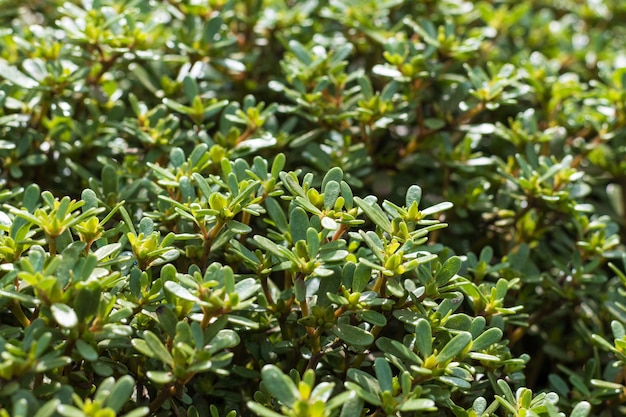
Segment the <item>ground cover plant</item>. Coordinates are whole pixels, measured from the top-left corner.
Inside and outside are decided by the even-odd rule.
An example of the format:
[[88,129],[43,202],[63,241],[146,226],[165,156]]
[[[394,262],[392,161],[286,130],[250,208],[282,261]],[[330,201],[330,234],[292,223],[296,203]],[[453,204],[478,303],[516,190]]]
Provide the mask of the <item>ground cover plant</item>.
[[0,0],[0,416],[265,416],[572,416],[626,415],[626,252],[621,240],[626,234],[626,53],[626,5],[619,0],[563,1],[258,0],[80,1]]

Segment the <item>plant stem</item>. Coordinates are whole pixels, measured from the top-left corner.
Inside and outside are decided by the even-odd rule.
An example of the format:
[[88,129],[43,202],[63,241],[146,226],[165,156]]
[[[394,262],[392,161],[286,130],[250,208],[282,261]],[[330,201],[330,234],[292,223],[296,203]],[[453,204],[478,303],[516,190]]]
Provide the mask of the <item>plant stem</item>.
[[153,416],[163,404],[172,396],[172,392],[175,392],[175,386],[171,383],[165,385],[159,392],[153,401],[149,405],[150,412],[148,413]]
[[49,236],[48,238],[49,252],[51,257],[55,257],[57,252],[57,237]]
[[261,284],[263,291],[264,294],[267,300],[270,305],[274,305],[275,304],[269,288],[268,277],[266,276],[261,276],[260,279]]
[[31,324],[30,320],[26,317],[23,311],[20,303],[16,300],[12,300],[11,306],[11,310],[14,316],[20,323],[23,327],[27,327]]
[[376,292],[380,294],[381,290],[386,282],[387,277],[383,274],[379,273],[377,280],[375,282],[373,288],[372,286],[372,291]]

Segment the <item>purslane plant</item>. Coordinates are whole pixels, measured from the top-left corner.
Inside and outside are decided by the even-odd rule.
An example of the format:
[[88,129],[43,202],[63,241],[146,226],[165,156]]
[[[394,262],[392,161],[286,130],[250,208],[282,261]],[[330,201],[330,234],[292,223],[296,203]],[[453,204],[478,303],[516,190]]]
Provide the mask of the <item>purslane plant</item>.
[[16,416],[95,415],[310,415],[605,416],[625,414],[624,341],[626,298],[624,287],[624,109],[623,4],[620,0],[551,2],[363,0],[280,0],[140,1],[107,0],[0,2],[0,413]]
[[[526,357],[514,358],[503,339],[504,315],[515,315],[520,307],[503,305],[507,291],[517,288],[519,280],[501,280],[494,286],[479,285],[458,275],[463,262],[459,257],[433,253],[426,244],[429,233],[447,227],[433,217],[453,207],[445,202],[421,209],[422,189],[414,185],[408,188],[403,205],[354,196],[339,167],[328,171],[317,188],[310,173],[301,180],[296,173],[281,171],[286,158],[279,154],[270,165],[258,156],[250,167],[244,160],[222,160],[216,174],[182,176],[176,181],[158,179],[179,171],[179,166],[152,167],[162,193],[154,203],[159,212],[144,213],[138,224],[121,204],[98,222],[103,203],[90,188],[83,191],[81,201],[56,200],[46,191],[38,198],[30,188],[23,206],[9,208],[3,241],[14,240],[25,226],[33,243],[18,261],[5,264],[1,293],[8,323],[2,330],[4,397],[11,400],[14,415],[32,415],[39,407],[52,415],[74,415],[79,410],[86,414],[127,412],[128,416],[177,412],[201,399],[223,409],[246,413],[244,406],[262,415],[275,415],[274,400],[285,415],[361,414],[361,409],[380,410],[385,414],[446,408],[461,410],[467,398],[480,398],[508,387],[503,378],[522,383]],[[91,398],[91,387],[115,383],[116,403],[98,394]],[[466,297],[479,315],[474,318],[458,310]],[[489,408],[514,407],[503,399]],[[263,381],[257,393],[253,382],[261,377]],[[315,374],[328,382],[314,385]],[[283,374],[282,369],[291,371],[296,381]],[[163,237],[158,228],[173,230]],[[45,382],[62,377],[55,385]]]

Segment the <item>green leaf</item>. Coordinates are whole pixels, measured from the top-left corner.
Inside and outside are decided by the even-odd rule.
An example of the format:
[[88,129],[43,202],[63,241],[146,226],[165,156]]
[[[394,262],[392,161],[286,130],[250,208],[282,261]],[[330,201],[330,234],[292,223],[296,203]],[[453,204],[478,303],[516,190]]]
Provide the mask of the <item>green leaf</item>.
[[322,211],[315,206],[308,198],[304,197],[297,196],[294,200],[299,206],[303,208],[307,211],[318,216],[322,214]]
[[514,404],[516,401],[515,397],[510,387],[507,382],[501,379],[497,381],[497,385],[501,393],[505,397],[506,401]]
[[235,331],[228,329],[222,329],[217,334],[210,342],[208,349],[212,354],[214,354],[221,350],[236,347],[240,343],[240,339],[239,335]]
[[302,44],[295,40],[290,40],[288,44],[290,51],[304,64],[308,66],[313,63],[313,59],[310,52],[306,50],[306,49]]
[[275,224],[279,231],[283,233],[288,230],[288,226],[287,219],[283,210],[279,203],[275,199],[271,198],[266,198],[265,204],[268,214],[270,218]]
[[200,303],[201,301],[197,296],[193,295],[190,291],[183,287],[175,281],[166,281],[163,285],[164,289],[176,297],[180,299]]
[[78,324],[78,318],[75,312],[72,308],[65,304],[60,303],[56,303],[51,306],[51,311],[54,318],[61,327],[70,328],[75,328]]
[[83,322],[97,313],[101,292],[100,288],[93,288],[85,287],[87,288],[82,288],[76,291],[76,296],[74,302],[74,310],[77,316],[78,321]]
[[352,345],[359,346],[368,346],[374,342],[374,337],[372,334],[361,328],[347,324],[340,323],[333,326],[331,330],[335,335],[345,342]]
[[150,408],[146,406],[142,407],[139,407],[127,413],[122,415],[121,417],[142,417],[147,416],[150,412]]
[[367,76],[363,75],[362,75],[357,78],[357,81],[361,90],[361,92],[365,100],[369,100],[373,95],[373,89],[372,84],[370,80]]
[[334,181],[329,181],[323,189],[324,197],[324,207],[327,211],[333,208],[336,201],[340,194],[340,186],[338,182]]
[[451,202],[443,202],[427,208],[421,211],[421,214],[424,216],[433,215],[431,214],[436,214],[443,211],[448,210],[454,206]]
[[294,173],[290,173],[280,172],[279,176],[284,185],[287,189],[292,195],[300,197],[306,199],[306,194],[304,190],[298,182],[297,177]]
[[591,404],[586,401],[582,401],[577,404],[576,405],[570,414],[570,417],[587,417],[589,414],[591,410]]
[[463,351],[472,341],[472,335],[468,332],[461,332],[446,344],[436,357],[436,361],[441,364],[446,363],[452,359],[457,355]]
[[303,209],[299,207],[294,207],[290,214],[289,223],[290,232],[292,237],[292,242],[296,242],[302,240],[306,240],[306,232],[309,226],[309,219],[307,213]]
[[41,301],[30,295],[13,291],[8,291],[0,290],[0,296],[5,297],[10,299],[14,299],[22,303],[29,305],[38,305]]
[[107,196],[110,194],[117,194],[119,186],[119,180],[117,170],[112,165],[106,164],[102,169],[101,178],[102,176],[102,189],[105,196]]
[[0,77],[4,78],[16,86],[26,89],[32,89],[40,85],[35,80],[27,76],[14,66],[10,65],[6,60],[0,58]]
[[381,327],[386,325],[387,321],[386,317],[382,314],[376,311],[372,310],[362,310],[357,313],[357,317],[367,322]]
[[183,105],[174,100],[168,98],[164,98],[163,101],[164,104],[171,109],[179,113],[188,115],[194,113],[194,109]]
[[218,113],[229,103],[228,100],[222,100],[205,107],[204,110],[203,115],[204,119],[207,119],[213,116]]
[[152,353],[152,357],[156,357],[164,363],[173,366],[173,359],[169,351],[165,347],[161,341],[153,332],[147,330],[143,332],[143,337],[148,347]]
[[71,363],[71,358],[67,357],[57,357],[47,356],[42,358],[41,358],[35,367],[35,371],[41,373],[60,368],[64,367]]
[[249,226],[245,224],[235,220],[231,220],[226,223],[226,227],[235,233],[240,234],[246,234],[251,232],[252,228]]
[[420,354],[425,358],[432,354],[432,332],[430,324],[427,320],[423,318],[419,318],[416,323],[416,346]]
[[246,278],[238,282],[235,286],[235,291],[239,296],[241,300],[246,300],[258,294],[258,292],[261,286],[256,279],[249,277],[251,278]]
[[409,208],[414,203],[415,203],[419,206],[422,196],[422,188],[416,185],[411,185],[408,190],[407,189],[406,196],[405,207]]
[[400,359],[411,362],[411,364],[417,365],[421,365],[423,362],[413,351],[406,346],[396,340],[393,340],[385,337],[381,337],[376,340],[376,345],[379,349],[387,354],[393,355]]
[[456,256],[453,256],[446,260],[442,267],[435,276],[435,281],[440,287],[448,283],[449,280],[457,274],[461,267],[462,261],[460,257]]
[[351,395],[343,404],[339,417],[361,417],[363,408],[363,399],[354,393],[351,393]]
[[161,371],[147,371],[146,376],[152,381],[160,385],[164,385],[169,383],[173,381],[174,380],[174,376],[171,372]]
[[618,353],[618,350],[611,344],[601,336],[597,334],[592,334],[591,336],[592,340],[606,350],[609,351],[613,352]]
[[340,186],[341,190],[341,194],[345,201],[345,207],[350,211],[353,207],[353,195],[352,191],[350,187],[345,181],[341,181]]
[[456,377],[444,375],[445,376],[442,376],[438,377],[438,379],[448,385],[459,388],[465,389],[469,389],[471,388],[471,384],[463,379]]
[[423,399],[420,398],[416,399],[410,399],[400,404],[398,408],[401,411],[435,411],[436,409],[434,401],[429,399]]
[[622,392],[624,388],[624,385],[617,383],[612,382],[599,379],[591,379],[590,381],[591,385],[598,388],[602,388],[610,390],[614,390],[616,392]]
[[299,260],[290,250],[282,246],[277,245],[276,243],[265,237],[260,235],[255,235],[253,238],[259,247],[273,254],[282,260],[288,260],[295,264],[297,264]]
[[478,416],[482,416],[482,415],[485,411],[487,407],[487,402],[484,397],[479,397],[474,400],[472,407],[472,409]]
[[[347,372],[347,376],[349,380],[358,383],[358,386],[364,389],[369,393],[375,396],[377,401],[379,401],[379,397],[381,393],[381,388],[379,382],[373,377],[369,374],[361,370],[354,368],[350,368]],[[368,402],[370,401],[366,399]]]
[[285,166],[286,162],[286,158],[284,153],[280,153],[275,156],[275,157],[271,167],[271,177],[275,179],[278,179],[280,173]]
[[262,379],[270,393],[279,401],[286,406],[292,408],[299,397],[298,391],[293,381],[276,366],[270,364],[263,367],[261,371]]
[[358,207],[362,209],[365,214],[372,222],[378,226],[384,231],[388,233],[392,233],[392,227],[391,223],[386,215],[380,207],[375,203],[371,204],[364,200],[358,197],[354,197],[354,201]]
[[111,389],[110,393],[105,402],[105,406],[110,408],[118,413],[130,398],[133,393],[135,385],[135,381],[130,375],[126,375],[119,378]]
[[46,402],[46,403],[37,410],[33,417],[52,417],[57,413],[57,408],[61,404],[60,399],[56,398]]
[[340,185],[343,179],[343,170],[339,167],[333,167],[326,173],[322,181],[321,189],[323,193],[326,193],[326,188],[331,181],[333,181]]
[[94,361],[98,359],[98,352],[88,343],[81,339],[76,340],[76,347],[79,353],[85,360],[90,361]]
[[176,334],[176,326],[178,321],[177,317],[169,306],[165,304],[159,306],[156,310],[157,319],[159,323],[169,336],[173,338]]
[[352,290],[355,292],[361,292],[365,289],[371,278],[372,271],[371,267],[363,263],[359,262],[356,266],[353,276],[352,283]]
[[364,389],[359,385],[350,381],[344,383],[347,389],[355,392],[358,396],[360,398],[370,404],[375,406],[379,406],[382,404],[380,400],[377,395],[371,392]]
[[283,414],[280,414],[273,411],[257,403],[250,401],[246,403],[246,404],[248,408],[251,411],[256,414],[262,417],[284,417]]
[[393,389],[392,378],[392,373],[391,368],[388,363],[386,359],[382,358],[376,358],[374,364],[374,368],[377,379],[379,384],[382,391],[386,391],[392,393]]
[[85,413],[81,410],[77,408],[70,405],[62,404],[57,407],[57,412],[63,416],[66,417],[85,417]]
[[489,329],[484,332],[473,341],[472,346],[472,351],[479,351],[487,348],[493,344],[498,342],[503,337],[503,332],[498,328],[494,327]]

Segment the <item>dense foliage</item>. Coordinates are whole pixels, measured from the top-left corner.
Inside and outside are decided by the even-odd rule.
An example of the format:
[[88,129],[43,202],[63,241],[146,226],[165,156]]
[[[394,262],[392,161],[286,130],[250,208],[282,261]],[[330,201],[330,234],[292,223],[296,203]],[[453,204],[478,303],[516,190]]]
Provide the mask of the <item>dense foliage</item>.
[[619,0],[504,1],[410,0],[151,0],[0,0],[0,416],[309,416],[615,416],[626,415],[626,252],[621,241],[626,234],[626,29],[626,3]]

